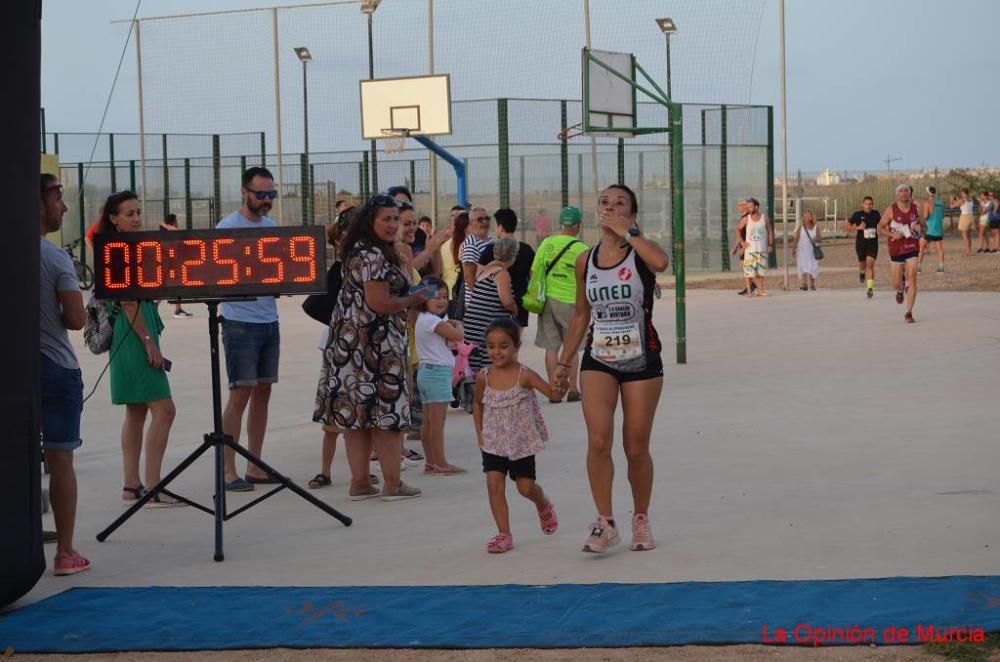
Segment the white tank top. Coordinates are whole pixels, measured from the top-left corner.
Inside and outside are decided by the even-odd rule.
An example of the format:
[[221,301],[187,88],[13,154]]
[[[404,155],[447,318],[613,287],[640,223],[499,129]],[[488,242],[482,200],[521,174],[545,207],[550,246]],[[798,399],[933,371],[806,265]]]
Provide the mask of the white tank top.
[[965,215],[974,215],[974,201],[970,199],[963,202],[960,206],[960,214]]
[[586,348],[591,357],[599,362],[624,372],[637,372],[645,369],[647,353],[659,354],[661,348],[657,333],[651,322],[655,276],[630,247],[620,263],[607,268],[597,267],[598,247],[593,247],[588,257],[585,278],[587,299],[591,307],[591,323]]
[[766,224],[766,215],[762,214],[760,220],[756,221],[749,217],[746,229],[747,252],[754,253],[768,253],[768,236]]

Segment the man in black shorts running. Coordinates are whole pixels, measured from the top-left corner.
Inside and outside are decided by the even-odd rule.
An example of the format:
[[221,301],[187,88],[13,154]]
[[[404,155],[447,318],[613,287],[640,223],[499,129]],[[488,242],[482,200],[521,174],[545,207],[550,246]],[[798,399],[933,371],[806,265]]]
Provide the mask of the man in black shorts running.
[[880,212],[874,209],[874,202],[872,196],[864,196],[862,210],[854,212],[847,224],[848,232],[856,231],[856,253],[859,265],[859,281],[866,285],[866,293],[868,298],[872,298],[874,291],[874,264],[877,258],[879,249],[878,236],[878,227],[881,217]]

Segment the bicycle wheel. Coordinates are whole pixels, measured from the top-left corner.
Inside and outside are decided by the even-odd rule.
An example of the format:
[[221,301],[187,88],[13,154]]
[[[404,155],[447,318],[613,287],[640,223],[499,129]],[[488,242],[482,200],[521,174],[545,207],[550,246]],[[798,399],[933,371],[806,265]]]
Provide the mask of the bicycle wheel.
[[76,260],[75,265],[76,271],[80,284],[81,289],[86,290],[90,290],[93,285],[94,277],[93,270],[88,266]]

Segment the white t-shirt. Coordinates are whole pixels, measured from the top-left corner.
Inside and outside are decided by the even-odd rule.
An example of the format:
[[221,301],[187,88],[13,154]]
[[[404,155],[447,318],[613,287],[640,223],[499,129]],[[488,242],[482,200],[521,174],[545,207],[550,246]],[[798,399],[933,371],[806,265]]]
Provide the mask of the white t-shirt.
[[455,362],[454,356],[448,348],[445,339],[435,332],[436,327],[445,321],[435,314],[427,312],[421,312],[416,319],[414,332],[417,354],[420,358],[420,363],[453,367]]

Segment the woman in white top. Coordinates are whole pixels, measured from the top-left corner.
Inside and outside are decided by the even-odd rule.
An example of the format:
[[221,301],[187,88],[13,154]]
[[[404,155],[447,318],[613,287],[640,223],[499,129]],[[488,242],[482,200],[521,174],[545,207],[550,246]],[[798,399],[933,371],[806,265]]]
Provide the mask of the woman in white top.
[[796,255],[797,270],[801,281],[800,290],[816,290],[815,280],[819,271],[819,265],[815,255],[814,246],[821,244],[822,240],[821,231],[816,221],[815,214],[808,209],[803,212],[802,223],[795,229],[795,240],[793,244],[793,251]]
[[965,246],[966,251],[965,255],[968,256],[972,255],[971,240],[971,229],[975,225],[974,202],[967,188],[961,189],[959,197],[952,197],[950,204],[951,207],[959,207],[960,213],[958,228]]

